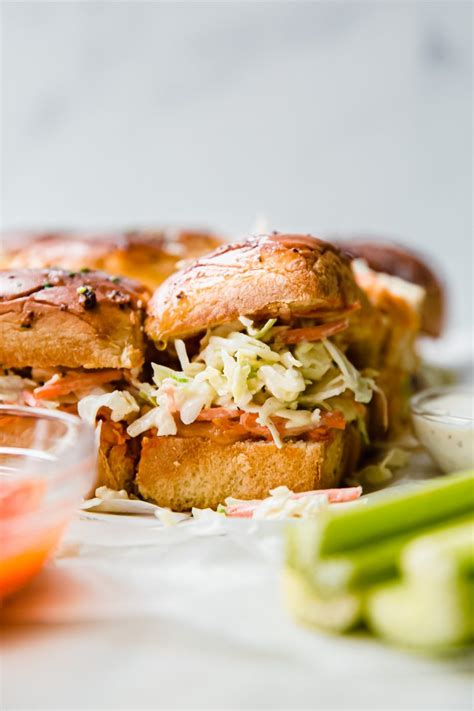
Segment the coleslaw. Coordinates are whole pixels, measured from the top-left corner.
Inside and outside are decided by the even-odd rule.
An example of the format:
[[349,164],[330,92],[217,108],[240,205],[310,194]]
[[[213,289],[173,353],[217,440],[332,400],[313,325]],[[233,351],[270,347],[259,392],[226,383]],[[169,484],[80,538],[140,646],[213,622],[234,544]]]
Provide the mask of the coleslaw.
[[[241,317],[238,322],[210,329],[201,341],[198,353],[190,359],[183,340],[176,340],[174,344],[181,371],[153,363],[153,386],[142,384],[136,385],[153,407],[129,425],[128,434],[133,438],[155,427],[158,436],[177,435],[179,422],[188,426],[199,420],[218,422],[223,417],[248,431],[263,435],[265,430],[278,447],[282,446],[284,438],[315,430],[322,426],[331,426],[329,413],[343,412],[344,423],[359,418],[358,403],[364,404],[369,402],[376,387],[374,380],[361,374],[352,364],[340,348],[328,337],[316,342],[285,343],[289,327],[278,325],[274,318],[256,327],[251,319]],[[338,423],[333,417],[333,427],[344,428]]]

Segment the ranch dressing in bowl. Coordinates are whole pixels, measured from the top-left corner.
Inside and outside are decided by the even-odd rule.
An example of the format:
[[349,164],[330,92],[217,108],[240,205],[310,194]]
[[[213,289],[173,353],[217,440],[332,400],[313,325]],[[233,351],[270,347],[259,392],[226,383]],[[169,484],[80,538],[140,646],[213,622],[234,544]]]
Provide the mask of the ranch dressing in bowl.
[[416,435],[423,446],[427,449],[434,461],[443,472],[447,473],[472,468],[474,464],[474,390],[472,386],[464,386],[460,385],[428,389],[414,396],[411,401],[411,409],[413,425]]

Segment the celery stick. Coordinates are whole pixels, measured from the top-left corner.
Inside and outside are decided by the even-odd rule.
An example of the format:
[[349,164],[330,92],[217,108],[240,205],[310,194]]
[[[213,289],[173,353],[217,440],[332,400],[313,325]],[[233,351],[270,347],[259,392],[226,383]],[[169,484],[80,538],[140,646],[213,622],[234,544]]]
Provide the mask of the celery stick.
[[473,639],[473,616],[472,603],[474,592],[474,581],[467,579],[455,579],[442,585],[434,586],[429,590],[423,585],[396,582],[387,584],[375,589],[369,597],[367,605],[367,616],[370,627],[377,633],[394,643],[436,651],[470,643]]
[[466,519],[458,521],[449,526],[445,526],[420,536],[407,546],[401,555],[401,566],[406,579],[414,582],[427,581],[431,585],[441,580],[455,577],[474,578],[474,517],[470,516]]
[[349,631],[360,623],[362,618],[363,600],[360,595],[352,594],[346,594],[325,599],[318,596],[304,575],[287,566],[283,572],[282,588],[284,604],[296,620],[308,626],[315,627],[334,633],[341,633]]
[[321,514],[316,518],[299,521],[293,521],[287,525],[285,542],[286,548],[286,562],[292,567],[297,570],[306,570],[308,561],[311,565],[314,561],[315,541],[317,539],[320,528],[318,519]]
[[[469,515],[426,529],[416,529],[398,536],[385,538],[378,542],[342,553],[321,557],[310,570],[305,571],[313,584],[321,595],[359,590],[397,575],[401,559],[404,555],[404,551],[417,545],[412,541],[420,539],[420,533],[426,532],[422,539],[427,539],[433,557],[443,541],[446,548],[450,540],[453,546],[461,536],[463,540],[465,557],[473,554],[473,518]],[[421,557],[425,562],[427,554],[423,548],[417,556],[415,547],[413,566],[416,572]],[[438,557],[438,570],[441,565]],[[456,536],[454,535],[456,531],[461,532]],[[463,554],[459,551],[458,558]],[[449,556],[450,563],[453,556]]]
[[311,570],[304,570],[307,576],[320,595],[325,596],[359,590],[392,577],[396,577],[398,573],[397,567],[403,547],[412,540],[415,532],[385,539],[379,542],[340,554],[320,557],[315,563]]
[[[465,514],[474,509],[474,471],[444,477],[413,487],[404,487],[399,490],[370,495],[339,510],[322,511],[316,519],[292,523],[287,532],[287,562],[295,568],[311,575],[318,561],[329,554],[346,554],[366,546],[376,545],[392,537],[415,535],[427,528]],[[387,548],[382,548],[380,566],[385,567],[384,559],[391,558],[392,543],[387,543]]]
[[433,532],[418,537],[406,546],[402,553],[401,566],[405,582],[376,588],[369,596],[367,610],[370,624],[381,634],[398,643],[429,648],[440,648],[469,643],[474,639],[474,616],[473,612],[474,588],[474,521],[471,517],[466,521],[439,528]]
[[378,540],[384,537],[405,533],[420,527],[448,520],[452,517],[474,510],[474,471],[469,471],[438,478],[416,486],[411,485],[395,490],[383,492],[364,498],[341,511],[332,511],[322,512],[315,543],[314,554],[321,555],[347,551]]

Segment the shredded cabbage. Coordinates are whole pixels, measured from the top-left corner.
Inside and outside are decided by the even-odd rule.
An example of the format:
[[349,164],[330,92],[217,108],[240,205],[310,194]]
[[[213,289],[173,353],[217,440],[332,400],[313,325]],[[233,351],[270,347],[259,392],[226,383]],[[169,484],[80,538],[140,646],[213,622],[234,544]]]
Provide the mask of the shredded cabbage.
[[242,511],[249,510],[253,519],[274,519],[278,520],[290,518],[308,518],[316,515],[322,510],[327,509],[330,505],[327,493],[315,491],[306,492],[304,496],[295,496],[294,492],[284,486],[279,486],[269,491],[269,496],[263,499],[251,501],[241,500],[229,497],[225,501],[225,505],[221,505],[217,511],[217,515],[227,515],[228,509],[242,507]]
[[323,377],[321,381],[314,383],[310,383],[307,387],[304,394],[299,398],[300,402],[305,405],[315,405],[319,404],[323,405],[326,401],[340,395],[346,391],[347,386],[343,375],[335,368],[331,368],[329,372]]
[[185,344],[181,339],[176,339],[174,343],[177,355],[180,362],[181,367],[183,370],[188,367],[190,363]]
[[378,461],[373,462],[357,472],[353,478],[348,481],[364,487],[377,487],[387,483],[393,478],[394,471],[405,466],[408,462],[410,458],[409,452],[398,447],[393,447],[381,456]]
[[165,392],[156,396],[157,406],[149,411],[140,418],[134,421],[126,430],[131,437],[135,437],[152,428],[156,428],[159,436],[174,435],[177,433],[177,426],[169,406],[168,397]]
[[253,321],[243,316],[239,316],[239,321],[243,324],[247,331],[248,335],[253,337],[259,339],[263,338],[271,329],[278,320],[274,318],[266,320],[268,321],[260,328],[255,328],[253,325]]
[[23,405],[25,404],[24,391],[32,391],[38,384],[32,380],[13,374],[8,374],[6,375],[0,376],[0,403]]
[[340,370],[344,378],[346,388],[353,391],[356,402],[366,403],[370,402],[375,385],[374,379],[363,377],[342,352],[334,343],[327,339],[322,341],[324,346]]
[[133,396],[129,392],[114,390],[113,392],[101,394],[91,394],[78,401],[78,413],[81,418],[91,424],[95,424],[97,414],[101,407],[107,407],[111,412],[111,417],[112,421],[117,422],[124,420],[130,415],[134,413],[138,413],[140,409],[138,404]]
[[[311,429],[319,425],[321,408],[336,409],[332,397],[366,403],[370,401],[375,384],[372,379],[362,376],[342,352],[330,340],[314,343],[303,342],[295,345],[286,345],[275,338],[282,329],[275,325],[276,319],[269,319],[260,329],[249,319],[242,317],[234,324],[209,329],[200,344],[200,351],[190,361],[183,341],[174,341],[181,371],[153,363],[153,380],[156,388],[137,386],[155,406],[148,412],[129,426],[128,431],[131,436],[136,436],[153,427],[157,428],[159,435],[172,435],[177,433],[176,416],[185,424],[193,423],[204,409],[219,407],[256,414],[257,424],[268,428],[277,446],[282,446],[281,426],[277,427],[273,418],[277,417],[286,420],[285,430]],[[357,413],[351,410],[350,419],[357,419]]]
[[294,356],[301,364],[301,371],[304,377],[312,381],[319,381],[328,371],[332,365],[332,360],[330,355],[327,351],[322,343],[317,343],[301,342],[294,347]]

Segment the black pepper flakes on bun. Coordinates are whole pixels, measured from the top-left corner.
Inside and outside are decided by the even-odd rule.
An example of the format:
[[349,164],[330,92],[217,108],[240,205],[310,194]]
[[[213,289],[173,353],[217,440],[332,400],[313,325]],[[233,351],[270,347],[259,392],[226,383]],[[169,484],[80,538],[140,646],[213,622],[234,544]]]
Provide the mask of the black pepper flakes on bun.
[[[144,349],[143,325],[144,311],[149,295],[146,288],[137,282],[123,278],[120,282],[120,297],[115,296],[116,288],[113,278],[104,273],[91,270],[74,272],[57,269],[19,269],[0,271],[0,364],[7,368],[22,368],[34,363],[37,367],[100,368],[133,368],[142,366]],[[129,307],[124,311],[124,303]]]

